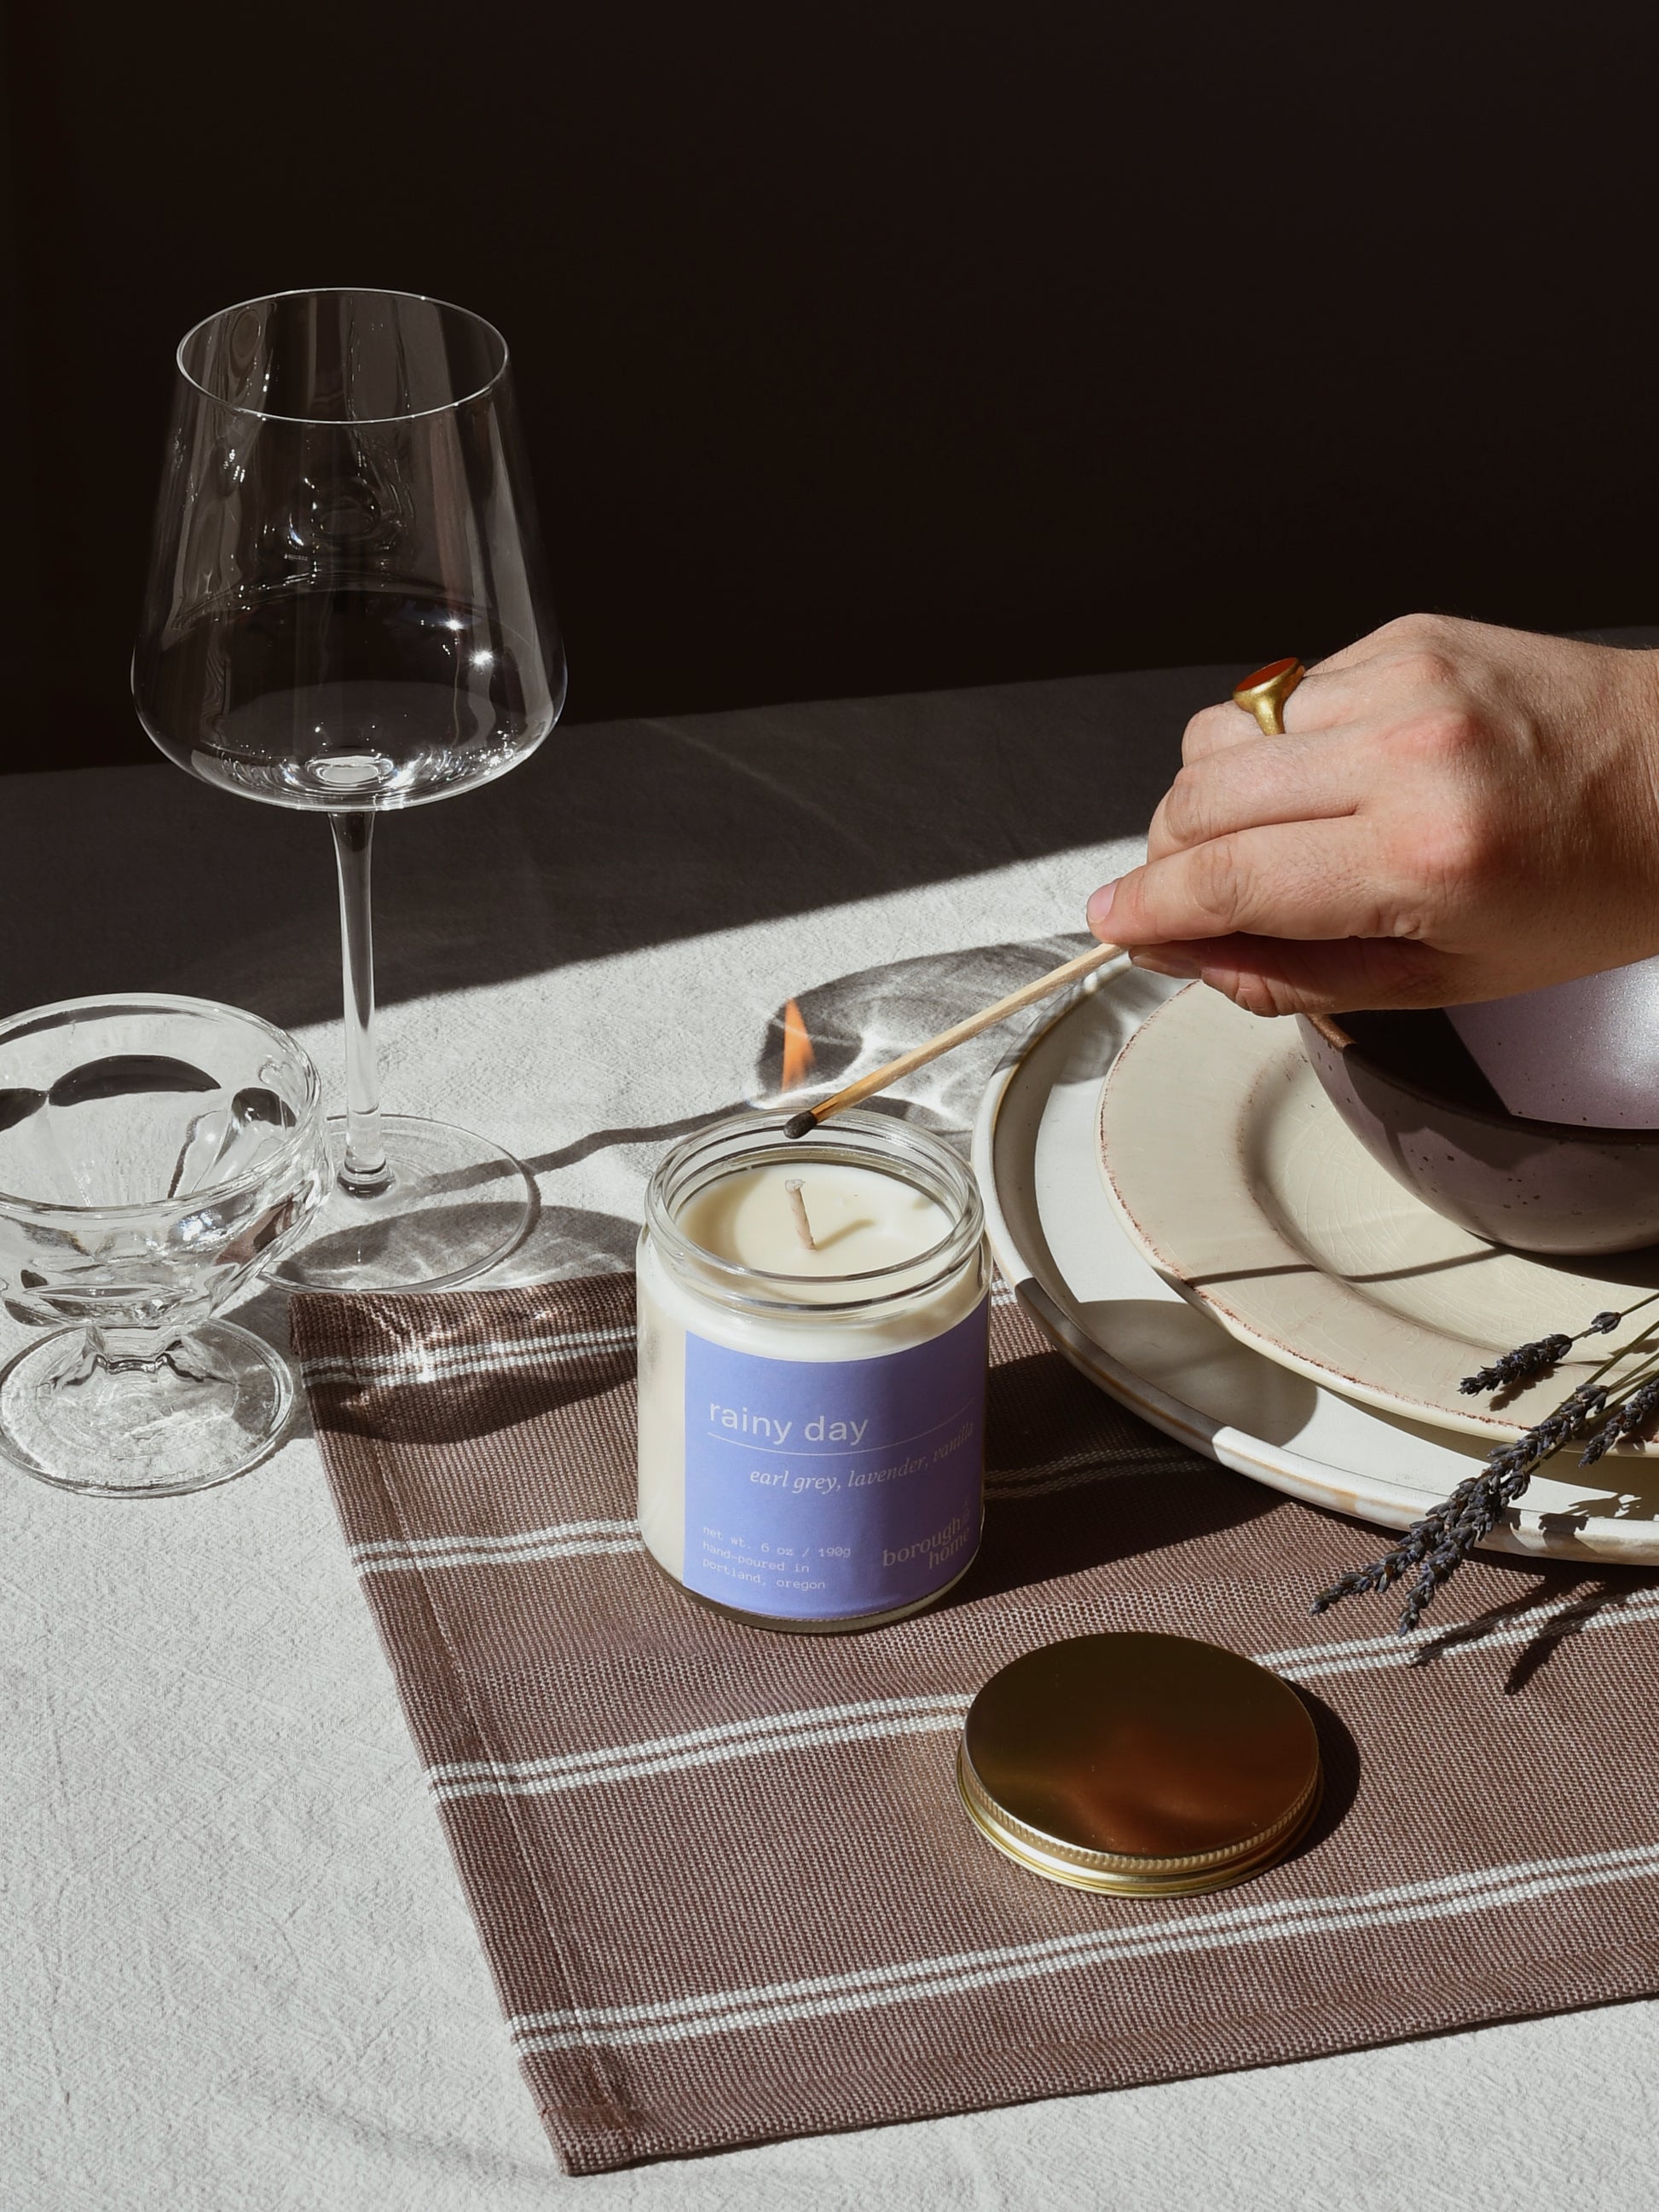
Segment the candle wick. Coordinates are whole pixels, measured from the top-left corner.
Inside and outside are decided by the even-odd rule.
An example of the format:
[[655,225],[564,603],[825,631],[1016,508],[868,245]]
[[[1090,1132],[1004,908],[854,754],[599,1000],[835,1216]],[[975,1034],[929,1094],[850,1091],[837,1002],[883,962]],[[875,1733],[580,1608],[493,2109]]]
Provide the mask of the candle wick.
[[801,1178],[791,1178],[786,1182],[785,1188],[790,1200],[793,1212],[797,1234],[801,1243],[808,1249],[816,1250],[817,1247],[805,1202]]

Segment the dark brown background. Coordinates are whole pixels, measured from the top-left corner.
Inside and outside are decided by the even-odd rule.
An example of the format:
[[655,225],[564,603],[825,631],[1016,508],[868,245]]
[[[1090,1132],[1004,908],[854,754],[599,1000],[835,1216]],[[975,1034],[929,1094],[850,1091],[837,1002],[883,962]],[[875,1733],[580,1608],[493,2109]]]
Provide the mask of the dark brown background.
[[1418,604],[1559,629],[1651,621],[1656,604],[1651,114],[1659,16],[1626,0],[1476,9],[1177,0],[1153,8],[842,1],[834,9],[684,0],[489,0],[264,11],[188,0],[121,9],[11,4],[8,83],[6,426],[5,764],[59,766],[147,757],[125,686],[174,342],[204,312],[258,291],[319,282],[383,283],[453,296],[495,319],[513,343],[574,672],[574,720],[1320,649]]

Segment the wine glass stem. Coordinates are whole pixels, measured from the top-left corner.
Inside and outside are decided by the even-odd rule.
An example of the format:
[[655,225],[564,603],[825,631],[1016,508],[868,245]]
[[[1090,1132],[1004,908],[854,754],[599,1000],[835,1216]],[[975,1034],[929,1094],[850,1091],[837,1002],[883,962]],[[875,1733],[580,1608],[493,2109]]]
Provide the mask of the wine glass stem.
[[347,1105],[345,1153],[337,1180],[354,1196],[372,1196],[387,1188],[391,1180],[380,1135],[379,1079],[376,1048],[370,865],[374,814],[366,811],[330,814],[339,877],[346,1049]]

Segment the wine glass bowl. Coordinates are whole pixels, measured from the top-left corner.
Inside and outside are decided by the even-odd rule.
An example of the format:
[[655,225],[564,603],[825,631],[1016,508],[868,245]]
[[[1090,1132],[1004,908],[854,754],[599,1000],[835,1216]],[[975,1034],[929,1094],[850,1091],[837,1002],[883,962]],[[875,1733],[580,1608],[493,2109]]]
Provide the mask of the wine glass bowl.
[[[552,718],[525,690],[522,652],[477,610],[435,597],[416,599],[393,589],[341,590],[322,638],[303,635],[311,611],[301,599],[207,616],[157,651],[143,669],[141,718],[163,753],[205,781],[252,799],[318,811],[398,809],[451,795],[507,772],[540,743]],[[307,678],[282,689],[281,672],[301,666]]]
[[375,1049],[368,860],[374,816],[455,794],[516,767],[552,729],[565,698],[564,657],[545,580],[502,337],[467,311],[414,295],[340,289],[277,295],[210,316],[183,339],[133,676],[134,701],[145,729],[167,757],[205,781],[246,797],[329,817],[338,857],[346,991],[348,1112],[332,1132],[337,1185],[312,1241],[288,1256],[277,1278],[293,1286],[328,1289],[434,1287],[473,1276],[515,1242],[530,1219],[535,1189],[517,1161],[479,1137],[413,1116],[380,1117]]
[[326,1157],[319,1083],[309,1058],[294,1041],[256,1016],[194,999],[132,994],[61,1002],[0,1024],[0,1294],[14,1320],[56,1328],[0,1371],[0,1450],[40,1480],[98,1494],[169,1494],[230,1479],[262,1458],[286,1426],[294,1392],[287,1364],[256,1336],[213,1316],[303,1233],[325,1189]]
[[173,430],[158,506],[155,555],[134,665],[135,702],[149,734],[168,757],[209,782],[271,803],[326,811],[397,808],[448,795],[514,767],[552,729],[565,693],[562,647],[550,618],[509,387],[506,343],[489,323],[444,303],[404,295],[339,290],[257,300],[206,319],[181,342]]

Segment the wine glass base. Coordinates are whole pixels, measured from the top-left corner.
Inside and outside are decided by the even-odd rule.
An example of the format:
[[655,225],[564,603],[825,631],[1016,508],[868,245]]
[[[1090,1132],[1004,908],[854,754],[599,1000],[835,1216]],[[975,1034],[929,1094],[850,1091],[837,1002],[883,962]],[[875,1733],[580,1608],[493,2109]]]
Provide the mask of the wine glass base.
[[215,1321],[179,1340],[152,1363],[112,1367],[99,1358],[85,1330],[63,1329],[27,1347],[0,1370],[0,1454],[15,1467],[54,1486],[95,1497],[132,1498],[180,1495],[222,1484],[249,1471],[273,1451],[287,1428],[295,1403],[293,1376],[284,1359],[258,1338],[233,1323]]
[[269,1273],[267,1280],[291,1291],[349,1292],[441,1289],[470,1280],[501,1258],[521,1240],[533,1219],[538,1201],[534,1182],[518,1160],[488,1141],[459,1127],[417,1117],[387,1115],[380,1122],[391,1178],[383,1190],[366,1197],[352,1194],[337,1180],[345,1150],[345,1123],[337,1117],[327,1127],[335,1181],[303,1237]]

